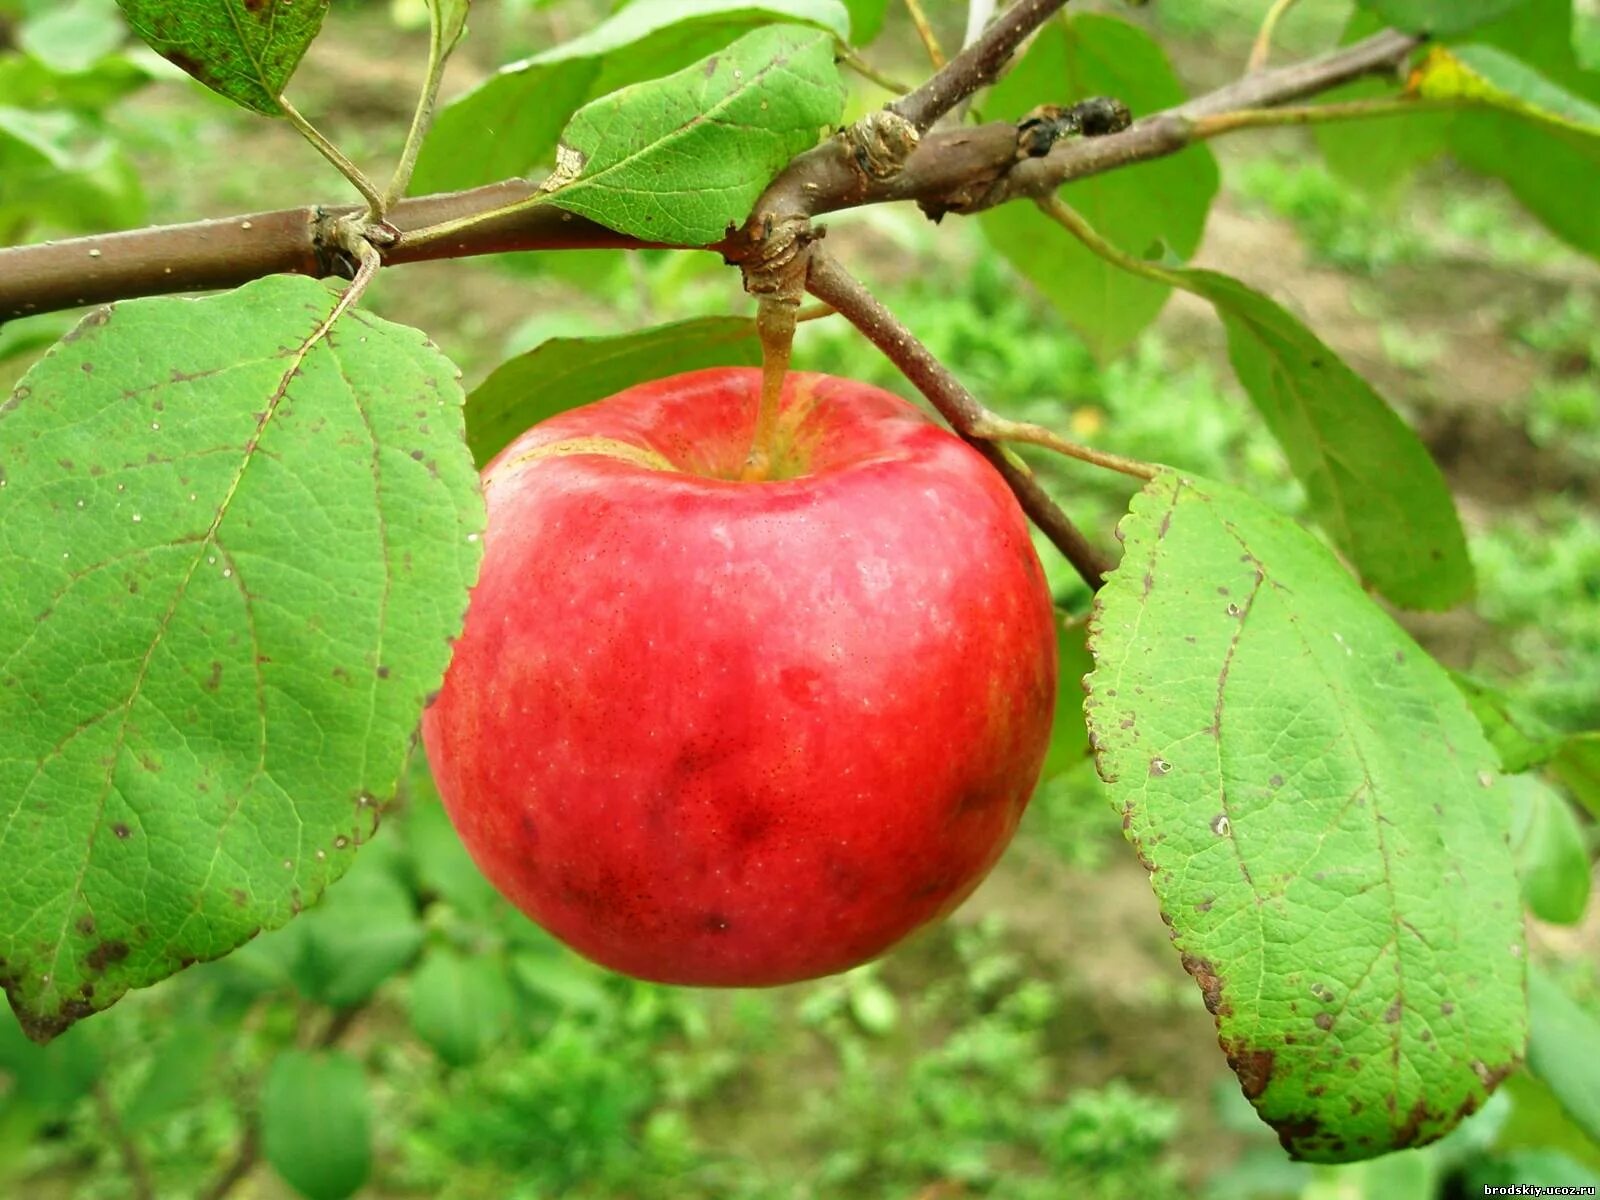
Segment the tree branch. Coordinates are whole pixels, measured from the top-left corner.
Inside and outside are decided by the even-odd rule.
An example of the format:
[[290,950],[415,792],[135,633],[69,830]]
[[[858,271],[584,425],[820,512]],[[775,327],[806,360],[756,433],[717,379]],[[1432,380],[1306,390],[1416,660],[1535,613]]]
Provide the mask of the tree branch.
[[[712,248],[732,258],[749,258],[767,230],[841,209],[904,200],[917,201],[931,215],[972,212],[1017,198],[1044,196],[1069,181],[1173,153],[1197,140],[1196,118],[1279,106],[1371,73],[1397,69],[1419,41],[1391,30],[1325,56],[1256,74],[1107,136],[1061,140],[1043,157],[1018,159],[1018,125],[1000,122],[927,134],[898,171],[882,179],[867,174],[843,140],[836,138],[796,158],[764,193],[745,228]],[[333,236],[338,219],[359,209],[303,207],[0,250],[0,322],[39,313],[147,295],[234,287],[272,273],[352,276],[355,267]],[[388,215],[402,237],[382,252],[386,265],[512,251],[590,248],[638,248],[648,244],[552,207],[539,206],[487,221],[427,244],[408,244],[403,232],[493,212],[534,195],[536,183],[512,180],[470,190],[403,200]],[[1032,0],[1023,0],[990,26],[991,34]],[[961,68],[966,50],[945,69]]]
[[976,434],[977,429],[995,426],[997,420],[886,307],[818,245],[811,246],[807,290],[842,314],[917,387],[947,422],[998,470],[1031,520],[1065,556],[1092,591],[1101,587],[1110,565],[1025,468],[1011,461],[998,446]]
[[991,83],[1019,45],[1047,19],[1066,4],[1067,0],[1017,0],[979,37],[946,64],[929,80],[906,97],[890,106],[890,110],[909,121],[920,132],[926,132],[937,120],[978,89]]

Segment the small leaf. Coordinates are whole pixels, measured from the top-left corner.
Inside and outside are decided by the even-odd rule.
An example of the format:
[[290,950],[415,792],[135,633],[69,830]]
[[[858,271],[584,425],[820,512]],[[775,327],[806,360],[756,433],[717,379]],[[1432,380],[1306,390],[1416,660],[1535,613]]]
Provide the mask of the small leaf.
[[1500,18],[1525,4],[1528,0],[1358,0],[1360,6],[1374,13],[1386,23],[1409,32],[1441,36],[1457,35]]
[[1528,1069],[1551,1089],[1568,1115],[1595,1142],[1600,1144],[1600,1072],[1595,1069],[1600,1060],[1600,1021],[1573,1001],[1546,972],[1536,966],[1529,971],[1528,988],[1530,1019]]
[[289,1049],[275,1059],[263,1086],[260,1109],[262,1155],[278,1174],[307,1200],[344,1200],[359,1190],[370,1174],[372,1163],[370,1103],[361,1066],[353,1057],[336,1052],[314,1054]]
[[438,44],[446,50],[454,47],[465,33],[466,23],[470,12],[471,0],[428,0],[430,17]]
[[1581,920],[1587,907],[1591,884],[1591,868],[1585,835],[1569,805],[1557,791],[1534,776],[1520,776],[1508,781],[1513,786],[1511,840],[1525,903],[1535,916],[1547,922],[1570,925]]
[[849,14],[849,44],[858,47],[865,46],[875,39],[883,27],[889,0],[843,0]]
[[117,0],[134,32],[163,56],[208,87],[245,108],[273,117],[282,113],[279,97],[320,28],[330,0]]
[[497,958],[479,955],[470,957],[440,947],[430,952],[411,980],[410,1011],[413,1029],[447,1064],[462,1067],[480,1059],[508,1030],[512,1013],[512,994],[504,966]]
[[1370,585],[1401,606],[1432,609],[1448,607],[1470,596],[1473,585],[1472,569],[1458,515],[1443,476],[1418,437],[1362,378],[1282,306],[1238,281],[1211,271],[1185,271],[1187,283],[1215,304],[1228,332],[1230,359],[1239,378],[1305,487],[1313,514]]
[[692,7],[679,0],[636,0],[586,33],[525,60],[508,65],[473,90],[443,108],[418,161],[415,177],[419,192],[455,190],[527,173],[551,157],[563,128],[578,105],[634,83],[667,75],[705,58],[752,29],[780,22],[815,25],[844,40],[851,20],[838,0],[696,0]]
[[1162,472],[1138,495],[1120,529],[1126,554],[1097,598],[1090,639],[1096,662],[1086,709],[1099,768],[1151,879],[1185,966],[1200,986],[1243,1090],[1295,1157],[1347,1162],[1433,1141],[1476,1108],[1516,1062],[1524,1044],[1523,937],[1516,882],[1508,852],[1506,797],[1494,785],[1495,756],[1447,674],[1371,601],[1315,538],[1243,494],[1206,480]]
[[849,1004],[852,1017],[865,1032],[877,1037],[884,1037],[893,1031],[899,1021],[899,1005],[894,995],[881,981],[869,976],[857,981],[853,981],[849,990]]
[[1559,753],[1564,741],[1558,733],[1533,714],[1524,710],[1505,694],[1466,675],[1455,673],[1453,677],[1492,746],[1496,749],[1502,772],[1509,774],[1519,774],[1549,761]]
[[337,297],[316,281],[276,275],[213,299],[141,299],[95,311],[30,371],[0,411],[0,966],[13,1007],[32,1034],[43,1038],[198,959],[216,958],[309,905],[346,869],[398,782],[426,695],[439,686],[476,572],[484,510],[462,431],[456,369],[417,332],[353,310],[328,327]]
[[[1369,122],[1316,122],[1310,130],[1332,173],[1342,181],[1382,198],[1392,198],[1404,188],[1418,168],[1446,151],[1452,113],[1419,113],[1387,118],[1376,136]],[[1333,103],[1393,96],[1396,92],[1393,80],[1364,79],[1321,94],[1319,102]],[[1381,31],[1386,23],[1369,12],[1358,10],[1351,15],[1339,42],[1347,46]]]
[[127,29],[118,14],[114,0],[72,0],[42,11],[40,15],[22,23],[16,38],[18,47],[53,70],[68,74],[79,74],[89,70],[123,43]]
[[381,985],[406,967],[419,952],[425,935],[410,895],[379,855],[370,851],[362,856],[348,875],[300,920],[269,937],[286,939],[292,948],[286,952],[289,978],[303,997],[338,1009],[364,1004]]
[[729,227],[743,221],[763,189],[793,156],[815,145],[825,129],[838,123],[845,94],[833,61],[834,41],[829,35],[793,25],[762,28],[742,37],[721,53],[664,79],[633,85],[580,108],[562,135],[562,147],[573,170],[569,176],[558,166],[561,183],[548,193],[550,202],[629,235],[673,244],[707,245],[724,237]]
[[1093,668],[1093,659],[1088,650],[1086,625],[1082,621],[1069,619],[1058,622],[1058,646],[1057,699],[1050,743],[1040,775],[1041,784],[1085,762],[1091,751],[1083,716],[1084,680]]
[[[1096,95],[1116,96],[1139,116],[1181,103],[1187,96],[1158,43],[1139,27],[1112,17],[1086,13],[1062,18],[1045,26],[1022,61],[989,92],[984,102],[986,114],[1012,121],[1042,103],[1059,104]],[[1010,204],[986,210],[978,218],[986,239],[1052,303],[1102,358],[1120,352],[1159,314],[1172,290],[1106,262],[1029,204]],[[1161,242],[1184,259],[1197,249],[1220,178],[1215,160],[1208,147],[1199,144],[1172,156],[1072,183],[1061,192],[1062,199],[1084,215],[1097,231],[1128,252],[1139,255]]]
[[671,375],[713,366],[752,366],[760,363],[760,351],[753,320],[734,317],[708,317],[681,321],[624,334],[598,337],[554,338],[501,365],[467,398],[468,443],[480,467],[526,429],[560,412],[610,396],[633,385]]
[[1565,785],[1569,793],[1589,814],[1595,821],[1600,822],[1600,732],[1592,731],[1568,737],[1551,762],[1551,768],[1556,777]]

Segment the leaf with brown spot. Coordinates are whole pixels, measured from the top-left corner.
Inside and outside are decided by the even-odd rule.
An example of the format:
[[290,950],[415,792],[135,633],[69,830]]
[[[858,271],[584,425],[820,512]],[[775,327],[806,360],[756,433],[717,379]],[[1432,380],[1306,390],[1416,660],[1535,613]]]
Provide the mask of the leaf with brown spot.
[[245,108],[273,117],[283,112],[278,99],[311,42],[317,37],[330,0],[117,0],[132,30],[156,51],[208,87]]
[[[483,511],[451,366],[415,332],[352,310],[337,318],[354,336],[325,339],[337,296],[314,280],[278,275],[217,298],[137,300],[100,312],[34,366],[0,425],[9,478],[0,499],[0,851],[0,982],[29,1033],[44,1038],[86,1013],[81,987],[94,983],[93,1009],[285,922],[343,872],[353,854],[314,854],[352,833],[351,795],[392,795],[426,697],[439,686],[480,555]],[[422,439],[441,464],[436,476],[405,453]],[[310,430],[311,414],[348,436],[322,439]],[[61,459],[109,466],[102,473],[64,470]],[[357,805],[361,833],[375,821],[376,805]],[[90,356],[100,366],[89,376],[77,367]],[[436,433],[420,434],[419,407]]]
[[1522,1053],[1526,1032],[1522,930],[1508,837],[1508,797],[1495,778],[1496,757],[1447,673],[1421,651],[1315,538],[1243,494],[1210,481],[1163,471],[1136,498],[1120,530],[1126,555],[1097,598],[1089,643],[1096,659],[1086,709],[1100,770],[1160,901],[1176,947],[1217,1021],[1220,1043],[1253,1104],[1295,1156],[1320,1162],[1362,1158],[1434,1140],[1477,1106]]

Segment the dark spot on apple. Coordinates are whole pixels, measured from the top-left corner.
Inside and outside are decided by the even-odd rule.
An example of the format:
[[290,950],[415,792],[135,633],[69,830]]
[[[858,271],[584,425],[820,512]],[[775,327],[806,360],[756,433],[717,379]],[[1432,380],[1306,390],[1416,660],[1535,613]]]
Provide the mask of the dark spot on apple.
[[539,829],[531,814],[522,811],[519,815],[518,823],[520,832],[527,843],[531,845],[537,845],[539,838]]
[[1326,1031],[1331,1029],[1334,1019],[1332,1014],[1326,1011],[1323,1011],[1316,1014],[1314,1018],[1314,1024],[1320,1029]]
[[730,923],[726,917],[719,913],[712,912],[705,915],[703,919],[703,927],[711,933],[726,933],[730,927]]
[[114,834],[118,839],[125,840],[130,837],[131,833],[130,829],[125,823],[117,822],[111,827]]
[[819,698],[821,674],[817,671],[806,667],[789,667],[781,671],[779,678],[780,690],[785,698],[798,705],[809,707],[815,706]]
[[767,837],[777,822],[770,812],[760,807],[745,803],[740,806],[729,821],[728,831],[735,850],[746,850]]
[[109,939],[101,942],[89,952],[85,959],[86,967],[97,972],[103,972],[111,965],[122,961],[128,957],[130,949],[126,942],[114,939]]

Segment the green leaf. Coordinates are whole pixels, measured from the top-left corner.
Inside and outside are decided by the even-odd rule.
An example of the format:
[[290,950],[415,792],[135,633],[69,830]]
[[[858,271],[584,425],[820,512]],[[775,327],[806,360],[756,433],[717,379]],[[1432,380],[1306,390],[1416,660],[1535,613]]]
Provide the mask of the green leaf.
[[344,1200],[359,1190],[370,1174],[372,1162],[370,1103],[361,1066],[353,1057],[337,1052],[315,1054],[289,1049],[275,1059],[263,1086],[260,1109],[261,1146],[264,1157],[287,1183],[308,1200]]
[[52,69],[69,74],[86,72],[120,45],[127,33],[113,0],[72,0],[72,2],[54,7],[22,25],[16,38],[19,48]]
[[676,322],[613,336],[551,339],[500,366],[467,398],[468,443],[480,467],[528,427],[566,410],[608,397],[635,384],[706,367],[759,365],[760,353],[754,322],[746,317],[707,317]]
[[241,106],[266,115],[281,115],[280,95],[321,26],[330,0],[117,0],[134,32],[156,51],[208,87]]
[[1547,922],[1570,925],[1581,920],[1587,907],[1591,883],[1591,868],[1585,835],[1569,805],[1557,791],[1536,777],[1520,776],[1508,781],[1512,786],[1512,815],[1511,840],[1525,903],[1532,914]]
[[[1377,128],[1366,122],[1321,122],[1311,125],[1312,134],[1332,173],[1340,180],[1381,198],[1392,198],[1402,190],[1420,166],[1439,156],[1446,149],[1452,114],[1420,113],[1388,118]],[[1318,102],[1347,102],[1397,94],[1393,81],[1366,79],[1321,94]],[[1380,31],[1386,23],[1366,11],[1353,12],[1341,38],[1341,45],[1351,44]]]
[[1574,135],[1575,143],[1592,145],[1600,136],[1600,108],[1562,89],[1529,66],[1491,46],[1467,45],[1450,48],[1434,47],[1413,77],[1413,88],[1425,99],[1466,100],[1500,109]]
[[1360,6],[1375,14],[1385,23],[1410,32],[1441,36],[1457,35],[1500,18],[1525,4],[1528,0],[1358,0]]
[[[1600,223],[1593,220],[1593,181],[1600,164],[1595,138],[1503,111],[1467,111],[1456,114],[1449,133],[1452,153],[1469,168],[1500,178],[1525,207],[1551,231],[1584,253],[1600,259]],[[1600,103],[1600,73],[1585,69],[1573,52],[1571,0],[1532,0],[1503,20],[1474,34],[1476,42],[1496,48],[1525,64],[1550,84],[1591,107]]]
[[889,0],[843,0],[849,15],[849,41],[851,45],[859,47],[867,45],[878,36],[884,23]]
[[75,1104],[90,1092],[103,1073],[103,1058],[93,1029],[81,1027],[43,1047],[28,1041],[19,1025],[0,1016],[0,1071],[9,1077],[5,1099],[24,1102],[44,1117],[57,1119],[68,1115]]
[[1595,821],[1600,822],[1600,732],[1591,732],[1569,736],[1552,760],[1551,769],[1573,797]]
[[449,1065],[461,1067],[479,1060],[509,1029],[513,1006],[511,987],[500,959],[487,956],[470,957],[439,947],[430,952],[411,980],[410,1011],[413,1030]]
[[1461,673],[1453,673],[1454,681],[1463,694],[1488,739],[1497,752],[1501,770],[1508,774],[1519,774],[1549,761],[1560,751],[1563,741],[1559,734],[1535,715],[1525,710],[1504,693]]
[[1230,359],[1239,378],[1306,489],[1313,514],[1370,585],[1398,604],[1414,608],[1446,608],[1470,596],[1474,578],[1461,525],[1444,478],[1418,437],[1362,378],[1281,305],[1238,281],[1210,271],[1184,271],[1187,284],[1214,303],[1228,333]]
[[832,36],[793,25],[754,30],[715,56],[667,78],[636,84],[580,108],[562,135],[562,164],[547,183],[549,202],[629,235],[673,244],[706,245],[722,239],[730,226],[742,222],[766,185],[795,155],[811,147],[842,115],[844,90],[835,67]]
[[428,0],[429,15],[435,39],[439,46],[447,50],[454,47],[465,33],[466,23],[470,12],[471,0]]
[[274,276],[213,299],[144,299],[95,311],[32,369],[0,410],[0,936],[0,976],[24,1025],[41,1038],[198,959],[216,958],[317,900],[372,830],[378,806],[394,793],[425,698],[441,680],[475,574],[485,514],[464,440],[455,370],[418,332],[351,310],[326,330],[337,298],[319,282]]
[[1530,1038],[1528,1048],[1528,1068],[1551,1089],[1568,1115],[1595,1142],[1600,1143],[1600,1055],[1600,1021],[1579,1006],[1562,990],[1557,982],[1537,966],[1529,970],[1528,991],[1530,1017]]
[[1590,1170],[1600,1171],[1600,1141],[1592,1139],[1570,1118],[1550,1087],[1523,1068],[1508,1078],[1501,1090],[1513,1102],[1509,1116],[1495,1140],[1495,1150],[1534,1149],[1552,1149],[1567,1153]]
[[1087,629],[1084,623],[1069,618],[1058,624],[1058,693],[1050,743],[1040,775],[1041,783],[1084,763],[1091,749],[1083,716],[1084,680],[1094,666],[1087,644]]
[[1175,943],[1218,1023],[1219,1039],[1247,1095],[1293,1155],[1315,1162],[1361,1159],[1436,1139],[1478,1106],[1521,1054],[1525,1035],[1522,917],[1507,840],[1506,796],[1494,786],[1495,757],[1450,678],[1356,584],[1314,537],[1245,495],[1210,481],[1162,472],[1136,498],[1120,529],[1126,553],[1096,600],[1087,713],[1098,765],[1150,877]]
[[287,943],[277,950],[285,956],[288,976],[302,997],[336,1008],[354,1007],[367,1001],[380,985],[406,967],[421,949],[424,933],[410,894],[376,853],[364,854],[344,880],[298,921],[271,936]]
[[752,29],[779,22],[813,25],[845,39],[851,19],[838,0],[697,0],[691,9],[680,0],[636,0],[583,35],[524,60],[508,65],[478,87],[442,109],[414,173],[418,192],[454,190],[524,174],[548,160],[570,115],[581,104],[628,85],[670,74],[703,59]]
[[[1021,62],[987,95],[985,113],[1010,120],[1043,103],[1059,104],[1096,95],[1117,96],[1141,116],[1182,102],[1187,96],[1158,43],[1139,27],[1112,17],[1084,13],[1052,21],[1042,32]],[[1009,204],[981,212],[978,222],[987,240],[1054,305],[1102,358],[1122,350],[1159,314],[1172,289],[1134,275],[1095,255],[1030,204]],[[1220,180],[1215,160],[1209,148],[1199,144],[1172,156],[1072,183],[1059,194],[1099,232],[1131,255],[1162,258],[1170,251],[1185,259],[1197,249]]]

